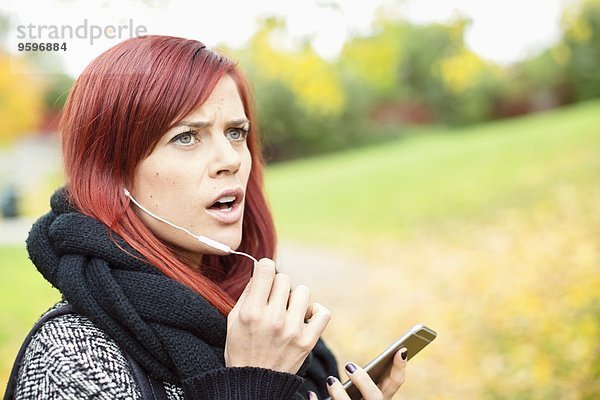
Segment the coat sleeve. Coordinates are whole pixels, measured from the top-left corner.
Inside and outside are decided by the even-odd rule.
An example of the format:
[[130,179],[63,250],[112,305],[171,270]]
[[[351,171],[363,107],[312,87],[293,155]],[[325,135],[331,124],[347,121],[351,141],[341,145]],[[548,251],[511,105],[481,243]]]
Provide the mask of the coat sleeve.
[[230,367],[212,370],[184,381],[183,387],[186,398],[197,400],[212,400],[216,399],[225,400],[290,400],[298,398],[296,394],[304,380],[296,375],[261,368],[249,367],[235,368]]
[[68,398],[85,399],[141,399],[140,393],[123,354],[114,342],[88,320],[74,313],[54,318],[44,324],[33,337],[26,350],[18,375],[15,399],[64,399]]
[[308,390],[316,392],[321,399],[328,397],[326,386],[326,378],[331,375],[339,378],[336,359],[326,345],[323,340],[319,340],[317,344],[299,371],[298,375],[287,374],[266,369],[248,367],[242,368],[224,368],[213,370],[183,382],[186,398],[201,400],[215,399],[228,400],[253,400],[257,399],[276,400],[293,400],[306,399]]

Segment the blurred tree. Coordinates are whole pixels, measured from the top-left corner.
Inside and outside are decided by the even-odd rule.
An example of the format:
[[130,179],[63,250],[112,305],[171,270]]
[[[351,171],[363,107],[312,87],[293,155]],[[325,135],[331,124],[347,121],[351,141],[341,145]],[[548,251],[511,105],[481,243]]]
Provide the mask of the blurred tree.
[[[0,48],[0,145],[8,145],[22,134],[31,133],[39,128],[45,114],[52,110],[56,113],[62,109],[73,80],[64,73],[46,73],[56,71],[60,64],[56,55],[48,52],[33,52],[23,55],[13,55]],[[6,16],[0,15],[0,43],[3,42],[10,22]]]
[[7,17],[2,14],[0,14],[0,45],[3,45],[3,42],[6,36],[7,30],[8,32],[9,24],[8,17]]
[[561,50],[566,61],[566,72],[571,83],[577,100],[584,100],[600,96],[600,53],[600,0],[581,0],[565,10],[562,21],[564,32],[564,46]]
[[275,18],[262,20],[261,26],[249,41],[248,47],[237,51],[225,50],[240,60],[253,85],[257,100],[261,132],[264,137],[266,157],[269,160],[278,160],[337,150],[357,143],[356,138],[360,123],[356,124],[358,116],[348,115],[346,97],[342,78],[333,64],[322,59],[307,42],[285,47],[285,25],[283,21]]
[[495,103],[492,117],[503,118],[552,108],[572,102],[572,90],[565,71],[565,64],[560,55],[562,43],[554,47],[520,62],[504,70],[503,84],[494,90]]
[[[491,89],[499,78],[496,67],[484,61],[464,47],[464,32],[470,21],[461,17],[447,24],[414,25],[400,19],[394,19],[383,15],[376,23],[374,33],[367,36],[351,38],[346,44],[340,59],[340,68],[343,74],[350,77],[349,82],[362,88],[364,94],[371,98],[367,105],[376,110],[374,115],[382,115],[377,110],[386,110],[386,118],[400,122],[430,121],[430,117],[441,123],[458,124],[480,121],[489,117],[492,102]],[[395,112],[398,116],[389,115]]]
[[477,85],[485,68],[485,63],[475,54],[463,48],[462,50],[450,56],[440,60],[439,67],[439,72],[443,81],[449,90],[454,93],[461,93]]
[[343,110],[344,102],[344,95],[333,66],[321,58],[307,42],[297,49],[287,49],[277,45],[277,41],[282,41],[285,35],[285,25],[283,21],[275,18],[270,18],[263,21],[261,28],[255,33],[250,42],[249,55],[253,64],[261,68],[254,73],[264,79],[279,80],[292,91],[298,99],[299,104],[309,112],[318,114],[333,115],[338,114]]
[[355,36],[346,42],[340,56],[339,64],[342,70],[346,72],[348,78],[359,82],[367,94],[369,90],[374,92],[370,95],[383,96],[391,95],[399,87],[399,73],[402,53],[399,38],[402,33],[400,27],[388,27],[376,34],[368,36]]
[[7,54],[0,50],[0,145],[8,145],[20,135],[30,132],[38,125],[43,108],[43,83],[33,76],[22,73],[25,67],[25,62],[19,57]]
[[65,73],[61,73],[59,74],[54,74],[48,77],[47,87],[44,94],[44,104],[46,109],[51,110],[61,110],[65,103],[69,92],[75,80]]
[[600,76],[597,72],[600,61],[600,0],[581,0],[578,6],[565,12],[563,20],[564,40],[556,46],[507,68],[484,60],[465,46],[464,37],[471,20],[461,17],[443,24],[414,25],[397,17],[392,13],[380,12],[369,34],[355,35],[347,40],[338,59],[333,62],[323,61],[308,42],[290,44],[284,21],[276,18],[265,19],[247,45],[233,54],[246,66],[256,91],[261,119],[261,128],[271,146],[272,159],[288,158],[334,150],[401,134],[405,131],[404,126],[416,123],[437,123],[449,125],[460,125],[517,115],[553,107],[574,101],[600,96]]

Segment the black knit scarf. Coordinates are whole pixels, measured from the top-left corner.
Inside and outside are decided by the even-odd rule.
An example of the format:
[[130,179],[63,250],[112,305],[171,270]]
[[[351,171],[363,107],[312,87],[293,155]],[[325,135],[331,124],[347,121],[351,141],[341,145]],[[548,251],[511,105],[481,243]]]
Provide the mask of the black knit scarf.
[[[141,365],[154,376],[172,383],[179,384],[184,380],[210,370],[224,366],[223,350],[226,336],[226,318],[213,306],[190,289],[167,277],[154,267],[126,253],[128,252],[144,259],[121,238],[110,232],[107,226],[96,220],[80,213],[67,200],[65,188],[58,190],[51,198],[51,211],[39,219],[32,227],[27,242],[30,258],[41,273],[53,286],[57,287],[78,313],[87,317],[109,335]],[[111,239],[115,240],[126,252],[117,246]]]

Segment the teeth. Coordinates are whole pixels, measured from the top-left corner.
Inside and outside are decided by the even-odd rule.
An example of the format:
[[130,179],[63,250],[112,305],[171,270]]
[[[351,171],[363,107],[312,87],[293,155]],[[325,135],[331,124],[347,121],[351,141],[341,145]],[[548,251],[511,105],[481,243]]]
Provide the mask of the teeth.
[[218,200],[218,203],[226,203],[235,201],[236,197],[234,196],[224,196]]

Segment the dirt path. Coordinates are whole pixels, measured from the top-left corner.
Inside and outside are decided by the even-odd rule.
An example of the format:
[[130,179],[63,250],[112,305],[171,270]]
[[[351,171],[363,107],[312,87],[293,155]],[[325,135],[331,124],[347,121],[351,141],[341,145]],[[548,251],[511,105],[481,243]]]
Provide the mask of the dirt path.
[[351,294],[361,283],[364,279],[364,275],[368,268],[364,261],[344,254],[290,242],[286,242],[279,245],[277,260],[277,267],[280,272],[287,273],[292,279],[294,285],[302,284],[309,287],[319,298],[313,299],[317,301],[339,302],[339,296],[345,293]]

